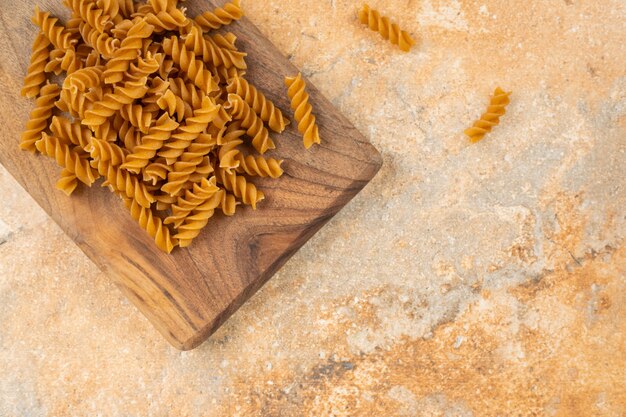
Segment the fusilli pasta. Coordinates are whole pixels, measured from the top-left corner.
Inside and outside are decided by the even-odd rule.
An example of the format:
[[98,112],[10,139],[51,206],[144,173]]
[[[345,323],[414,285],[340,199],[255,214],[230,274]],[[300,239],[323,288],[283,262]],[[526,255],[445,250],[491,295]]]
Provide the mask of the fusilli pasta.
[[370,8],[368,5],[364,5],[362,9],[359,11],[358,16],[361,23],[366,24],[372,30],[380,33],[383,38],[398,46],[402,51],[407,52],[411,49],[415,42],[407,32],[400,29],[400,28],[397,24],[390,21],[388,17],[381,16],[379,12]]
[[306,85],[300,73],[295,77],[285,77],[285,83],[288,88],[288,95],[291,100],[291,107],[294,111],[294,117],[298,123],[298,130],[303,136],[304,147],[308,149],[314,144],[319,144],[321,141],[319,134],[319,130],[316,122],[316,118],[312,113],[312,107],[309,101],[309,94],[305,91]]
[[49,50],[50,42],[46,35],[39,33],[35,39],[32,48],[32,53],[30,62],[21,92],[22,96],[30,98],[36,97],[39,94],[41,87],[46,81],[46,76],[44,71],[49,58],[50,52]]
[[500,117],[506,113],[506,107],[510,102],[510,97],[511,92],[506,92],[499,87],[497,87],[494,92],[486,112],[481,115],[480,119],[474,122],[472,126],[464,131],[472,143],[480,141],[487,133],[491,131],[493,127],[499,124]]

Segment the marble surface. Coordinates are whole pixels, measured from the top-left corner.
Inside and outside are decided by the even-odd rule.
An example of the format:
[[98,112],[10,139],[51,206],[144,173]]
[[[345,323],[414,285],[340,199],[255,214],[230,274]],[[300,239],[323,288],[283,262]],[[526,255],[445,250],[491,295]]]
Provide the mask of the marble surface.
[[[244,2],[248,16],[284,52],[381,151],[385,165],[372,183],[316,236],[205,344],[189,353],[173,350],[98,269],[83,255],[4,170],[0,169],[0,408],[1,416],[516,416],[623,416],[626,409],[626,248],[623,241],[626,234],[626,3],[622,0],[563,0],[526,2],[435,0],[370,0],[370,4],[395,17],[420,40],[414,51],[405,55],[356,22],[354,1],[293,1],[262,0]],[[497,85],[514,92],[503,122],[484,141],[471,146],[461,132],[484,110],[490,94]]]

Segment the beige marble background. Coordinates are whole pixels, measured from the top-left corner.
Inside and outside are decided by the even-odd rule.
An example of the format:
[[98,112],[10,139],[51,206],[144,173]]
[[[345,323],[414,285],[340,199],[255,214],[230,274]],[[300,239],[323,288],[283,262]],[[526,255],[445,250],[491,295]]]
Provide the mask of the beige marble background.
[[[175,351],[1,168],[0,179],[0,416],[624,416],[626,408],[626,220],[626,3],[622,0],[465,1],[455,0],[370,0],[370,4],[393,16],[420,40],[415,50],[405,55],[355,22],[356,2],[338,0],[260,1],[244,2],[248,16],[371,140],[384,156],[384,168],[369,186],[298,253],[258,294],[206,343],[191,352]],[[500,126],[482,142],[471,146],[461,133],[484,109],[496,85],[513,90],[512,103]]]

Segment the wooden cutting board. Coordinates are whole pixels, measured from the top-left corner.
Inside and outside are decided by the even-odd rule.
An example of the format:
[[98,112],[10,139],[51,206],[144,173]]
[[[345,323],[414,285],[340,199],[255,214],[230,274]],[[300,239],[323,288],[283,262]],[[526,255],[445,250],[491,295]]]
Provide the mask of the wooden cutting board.
[[[63,18],[69,16],[60,0],[2,1],[0,12],[0,120],[3,128],[0,137],[0,162],[91,259],[112,278],[129,299],[137,306],[172,345],[180,349],[192,349],[201,343],[266,282],[304,243],[357,194],[373,177],[381,166],[381,156],[343,115],[309,82],[308,89],[320,128],[323,143],[305,152],[294,122],[282,135],[273,135],[278,148],[273,155],[285,160],[283,177],[277,180],[254,180],[267,195],[257,211],[241,207],[234,217],[216,216],[189,249],[177,248],[170,256],[159,251],[149,236],[136,225],[119,199],[97,183],[91,188],[79,188],[71,198],[53,188],[61,170],[51,159],[18,150],[19,137],[34,102],[20,97],[19,93],[29,60],[31,44],[38,30],[30,21],[35,4]],[[283,81],[285,75],[296,75],[298,71],[260,32],[250,21],[245,18],[229,28],[239,37],[238,44],[248,55],[249,70],[246,78],[258,87],[292,119]],[[215,6],[205,0],[191,0],[185,3],[190,17]]]

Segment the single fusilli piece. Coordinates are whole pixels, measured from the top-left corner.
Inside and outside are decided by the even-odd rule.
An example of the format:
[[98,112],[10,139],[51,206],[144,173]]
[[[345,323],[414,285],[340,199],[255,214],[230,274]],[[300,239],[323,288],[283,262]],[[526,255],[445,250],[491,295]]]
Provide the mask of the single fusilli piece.
[[197,27],[192,27],[189,34],[185,37],[185,47],[189,50],[194,52],[196,56],[201,57],[203,61],[216,67],[222,66],[228,68],[246,69],[247,67],[245,60],[246,53],[235,51],[221,47],[210,37],[203,37],[201,30]]
[[314,143],[319,145],[320,141],[319,130],[316,122],[316,118],[312,113],[312,107],[309,101],[309,95],[306,91],[306,85],[300,73],[295,77],[285,77],[285,83],[288,88],[288,95],[291,100],[291,107],[294,111],[294,117],[298,124],[298,130],[303,136],[304,148],[309,149]]
[[245,100],[246,102],[264,122],[268,123],[269,127],[274,131],[280,133],[284,131],[285,127],[288,123],[279,109],[259,91],[254,86],[244,79],[239,77],[235,77],[230,82],[226,88],[227,92],[231,94],[236,94]]
[[41,87],[46,82],[46,76],[44,71],[49,58],[50,51],[49,50],[50,42],[46,35],[39,33],[35,39],[32,48],[32,53],[29,66],[24,80],[24,84],[20,94],[25,97],[31,98],[35,97],[39,94]]
[[132,218],[138,222],[139,226],[149,234],[154,240],[158,248],[169,254],[176,245],[176,242],[172,239],[170,230],[164,225],[162,219],[153,213],[151,209],[143,207],[134,199],[123,197],[125,204],[129,210]]
[[241,140],[234,140],[229,142],[222,145],[219,149],[218,155],[219,161],[219,167],[223,169],[228,173],[231,173],[235,169],[239,167],[240,163],[238,156],[241,152],[236,147],[244,142]]
[[233,172],[229,173],[225,170],[218,167],[215,171],[215,175],[219,183],[223,185],[226,190],[231,192],[245,204],[250,206],[255,210],[257,203],[265,198],[265,196],[263,192],[257,189],[255,185],[247,181],[245,177],[237,174]]
[[186,117],[191,117],[193,111],[192,110],[191,106],[180,97],[176,95],[169,89],[158,99],[157,104],[160,109],[164,110],[172,117],[176,115],[178,123],[180,122]]
[[103,66],[91,66],[76,71],[66,77],[63,84],[63,88],[73,90],[73,91],[84,92],[91,88],[99,86],[102,82],[102,76],[104,68]]
[[[159,70],[160,62],[161,62],[160,57],[156,56],[149,52],[148,52],[144,58],[138,57],[136,62],[131,62],[128,72],[124,76],[125,80],[133,81],[137,81],[145,77],[150,76]],[[161,56],[164,54],[156,54]]]
[[95,161],[102,162],[107,162],[113,166],[120,166],[125,160],[127,151],[115,144],[105,140],[94,138],[92,138],[85,150],[89,153],[91,158]]
[[166,179],[169,172],[173,170],[172,166],[167,164],[164,158],[159,158],[142,169],[142,177],[145,182],[153,183],[151,185],[157,185],[157,183]]
[[388,18],[380,15],[378,11],[371,9],[368,5],[364,5],[362,9],[358,12],[358,17],[361,23],[366,24],[372,30],[380,33],[383,38],[390,41],[393,44],[398,45],[401,50],[407,52],[411,49],[415,42],[406,31],[401,30],[399,26]]
[[179,124],[173,120],[167,114],[163,114],[149,130],[148,134],[143,137],[140,144],[133,149],[133,153],[127,156],[126,161],[121,167],[137,174],[141,171],[141,169],[149,164],[151,159],[155,156],[158,151],[171,136],[173,131],[179,127]]
[[77,38],[73,37],[72,33],[66,30],[64,26],[58,24],[58,19],[50,16],[50,13],[40,11],[38,6],[35,7],[35,12],[32,21],[39,26],[41,30],[48,38],[55,48],[64,50],[69,48],[77,42]]
[[31,112],[24,131],[21,136],[20,148],[34,153],[36,149],[35,142],[39,140],[43,131],[47,128],[49,120],[52,115],[52,111],[61,89],[57,84],[51,83],[41,88],[40,94],[35,103],[35,107]]
[[210,93],[219,89],[217,82],[213,78],[212,73],[206,69],[203,61],[195,59],[194,52],[187,50],[178,37],[171,37],[163,40],[163,51],[169,56],[171,56],[173,60],[189,78],[199,88],[206,94]]
[[116,50],[120,45],[120,40],[113,37],[106,33],[101,33],[96,30],[90,25],[88,23],[82,22],[79,28],[82,37],[86,44],[94,48],[103,58],[108,59],[112,57]]
[[56,49],[50,52],[49,61],[45,68],[45,72],[54,72],[57,76],[64,70],[68,75],[73,73],[78,70],[82,69],[84,65],[82,61],[76,56],[76,51],[72,48],[65,50]]
[[257,156],[249,155],[245,156],[239,152],[235,157],[239,164],[236,170],[239,173],[244,173],[250,176],[254,176],[278,178],[284,173],[281,165],[283,161],[272,158],[265,158],[261,156]]
[[510,102],[510,97],[511,92],[505,92],[499,87],[497,87],[494,92],[486,112],[469,128],[463,132],[469,137],[471,142],[474,143],[480,141],[487,133],[491,131],[493,127],[499,124],[500,117],[506,113],[506,107]]
[[153,120],[154,114],[150,112],[145,111],[144,107],[139,104],[127,104],[120,109],[120,113],[121,117],[130,122],[130,124],[138,129],[143,133],[147,133]]
[[110,21],[108,16],[104,15],[104,11],[98,7],[95,1],[79,0],[65,0],[65,4],[77,15],[79,16],[99,33],[104,33],[112,24]]
[[228,94],[228,104],[224,108],[230,111],[233,119],[241,121],[241,126],[247,130],[247,134],[252,138],[252,144],[259,153],[263,154],[270,149],[275,149],[275,146],[272,140],[269,136],[269,132],[265,127],[262,120],[241,97],[235,94]]
[[108,117],[113,116],[115,112],[119,111],[123,106],[132,103],[134,100],[142,98],[147,93],[146,78],[138,81],[129,81],[120,86],[116,86],[113,93],[106,94],[102,100],[94,103],[93,108],[85,112],[85,116],[82,121],[82,124],[92,127],[104,124]]
[[203,14],[199,15],[195,18],[195,22],[200,25],[203,31],[208,31],[218,29],[223,26],[231,24],[233,21],[241,19],[243,12],[239,0],[233,0],[227,3],[223,7],[219,7],[211,11],[204,12]]
[[129,69],[131,62],[135,61],[139,55],[143,40],[150,37],[154,31],[154,27],[143,20],[140,20],[132,26],[123,40],[120,47],[115,51],[111,59],[107,63],[103,76],[105,84],[112,84],[120,82],[123,78],[125,72]]
[[85,149],[89,146],[92,136],[92,132],[86,127],[82,126],[80,122],[72,122],[67,118],[59,116],[53,116],[50,126],[51,133],[60,139],[64,140],[68,143],[79,146],[83,149]]
[[39,152],[56,160],[57,164],[75,175],[80,181],[89,186],[91,186],[96,179],[97,175],[91,167],[87,158],[72,150],[68,145],[58,138],[48,135],[44,132],[35,145]]
[[78,180],[75,174],[69,170],[64,168],[61,172],[59,180],[55,183],[55,188],[63,192],[69,197],[78,186]]

